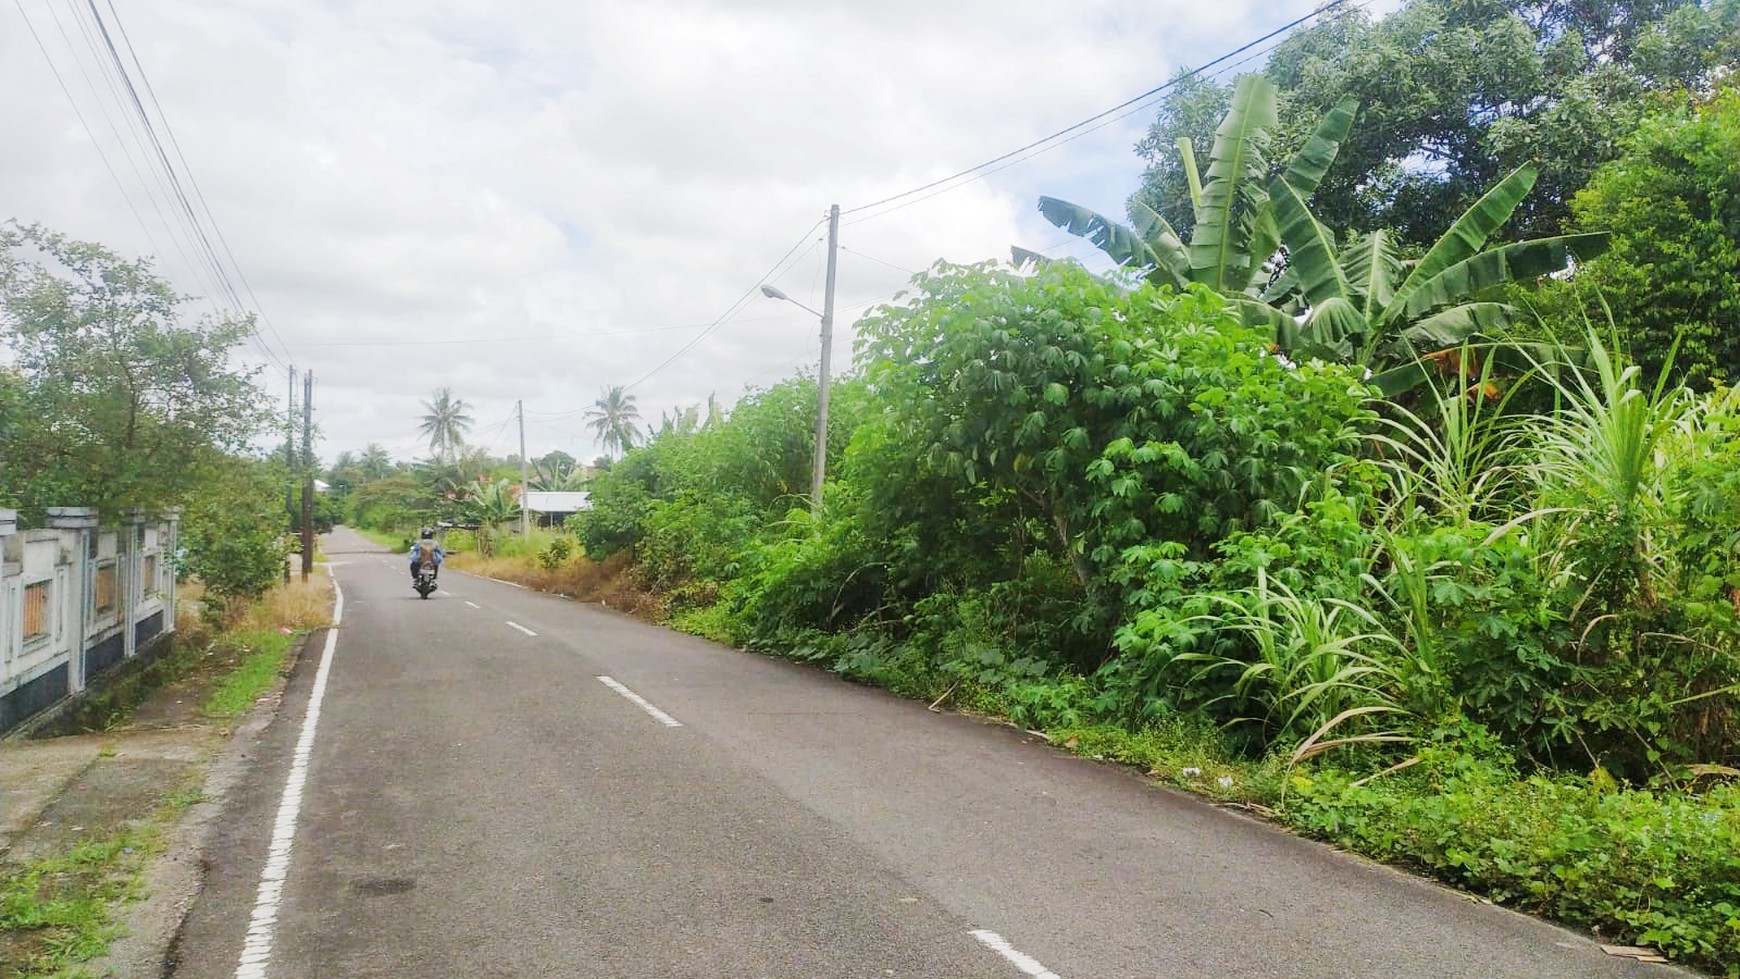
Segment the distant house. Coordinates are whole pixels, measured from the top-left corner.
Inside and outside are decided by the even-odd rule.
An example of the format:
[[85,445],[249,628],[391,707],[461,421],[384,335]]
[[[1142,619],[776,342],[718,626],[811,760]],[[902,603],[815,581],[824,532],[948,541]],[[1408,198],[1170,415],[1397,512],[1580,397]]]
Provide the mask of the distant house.
[[526,510],[533,515],[539,526],[552,526],[559,525],[574,513],[592,509],[590,493],[585,491],[526,491],[524,505]]

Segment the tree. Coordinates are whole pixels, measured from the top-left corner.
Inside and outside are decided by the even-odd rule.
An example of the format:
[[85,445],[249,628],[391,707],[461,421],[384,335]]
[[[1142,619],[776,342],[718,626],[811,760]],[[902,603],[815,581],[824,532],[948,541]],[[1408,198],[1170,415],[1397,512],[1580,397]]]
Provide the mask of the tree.
[[371,480],[383,479],[393,474],[393,463],[385,448],[377,443],[369,443],[362,454],[359,465],[364,474]]
[[639,441],[638,425],[640,418],[633,395],[627,394],[621,385],[608,387],[585,415],[587,427],[593,431],[599,443],[608,451],[614,448],[625,454]]
[[98,244],[79,242],[35,226],[0,228],[0,343],[12,350],[13,365],[0,371],[0,434],[4,434],[5,465],[0,466],[0,499],[32,516],[48,505],[93,505],[109,517],[122,507],[160,508],[177,504],[221,458],[241,451],[267,421],[262,391],[252,384],[252,373],[232,367],[232,352],[254,332],[252,318],[207,318],[188,324],[180,311],[184,302],[145,260],[126,260]]
[[418,430],[428,439],[432,454],[440,461],[451,461],[464,444],[464,437],[475,420],[467,413],[471,407],[464,400],[454,398],[449,387],[435,390],[433,400],[422,403],[426,410]]
[[[1512,0],[1412,0],[1380,21],[1355,8],[1292,35],[1273,52],[1263,72],[1282,89],[1280,135],[1295,140],[1310,131],[1324,110],[1350,97],[1362,104],[1360,123],[1337,165],[1324,179],[1313,208],[1332,228],[1391,229],[1407,244],[1423,246],[1504,174],[1532,161],[1540,165],[1539,191],[1518,214],[1518,232],[1530,236],[1556,236],[1566,228],[1570,198],[1600,163],[1616,156],[1623,137],[1658,99],[1708,83],[1713,71],[1740,60],[1740,2],[1726,0],[1604,0],[1598,3],[1544,4]],[[1175,220],[1187,209],[1173,160],[1179,136],[1203,142],[1216,117],[1209,111],[1228,87],[1201,81],[1172,92],[1149,133],[1135,148],[1151,165],[1133,201]]]
[[1569,287],[1597,320],[1604,320],[1603,301],[1646,374],[1655,377],[1677,341],[1673,372],[1700,388],[1712,380],[1732,384],[1740,377],[1740,87],[1727,87],[1691,109],[1675,109],[1648,119],[1626,144],[1623,155],[1600,168],[1590,185],[1574,201],[1575,222],[1580,228],[1612,230],[1613,250],[1588,264]]

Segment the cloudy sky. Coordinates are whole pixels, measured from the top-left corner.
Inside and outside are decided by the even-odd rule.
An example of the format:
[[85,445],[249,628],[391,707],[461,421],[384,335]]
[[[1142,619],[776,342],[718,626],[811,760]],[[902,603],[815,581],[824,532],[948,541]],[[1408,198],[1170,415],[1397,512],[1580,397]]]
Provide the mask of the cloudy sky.
[[[282,398],[284,360],[315,372],[324,457],[377,441],[404,460],[426,451],[415,433],[422,400],[444,385],[475,406],[472,442],[515,452],[514,400],[525,399],[529,453],[597,454],[579,413],[608,385],[632,385],[643,419],[717,395],[726,402],[813,364],[819,350],[815,316],[759,295],[673,360],[778,262],[772,282],[799,301],[821,307],[826,207],[856,208],[993,158],[1124,101],[1298,17],[1318,0],[579,0],[156,0],[95,3],[130,70],[148,80],[175,143],[231,253],[270,326],[246,353]],[[0,6],[0,214],[156,258],[163,274],[189,295],[217,295],[120,88],[90,8],[83,0],[23,0]],[[1011,243],[1091,260],[1096,253],[1039,218],[1033,201],[1044,192],[1118,214],[1141,169],[1131,148],[1152,116],[1143,110],[974,181],[849,215],[841,222],[835,364],[850,360],[852,320],[932,262],[1006,258]]]

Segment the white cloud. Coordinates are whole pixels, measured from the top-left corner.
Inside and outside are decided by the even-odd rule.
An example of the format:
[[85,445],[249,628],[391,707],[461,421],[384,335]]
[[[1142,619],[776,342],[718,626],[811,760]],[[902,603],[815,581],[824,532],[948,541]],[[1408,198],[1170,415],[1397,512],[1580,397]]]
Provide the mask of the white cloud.
[[[581,408],[603,387],[645,376],[714,319],[835,202],[861,205],[1007,151],[1165,81],[1182,65],[1218,54],[1310,8],[1294,0],[1152,5],[1034,0],[615,0],[608,2],[167,0],[123,7],[128,33],[227,241],[291,357],[317,374],[326,456],[378,440],[405,458],[416,452],[418,401],[443,385],[475,404],[475,439],[507,452],[516,433],[500,427],[518,397],[535,413]],[[125,251],[158,254],[163,270],[186,292],[210,294],[168,214],[174,213],[71,5],[21,0],[96,137],[82,127],[15,7],[0,8],[0,216],[36,221]],[[1130,148],[1148,119],[1139,114],[959,189],[842,229],[836,363],[848,363],[856,304],[899,290],[909,268],[1006,256],[1010,243],[1042,248],[1067,238],[1034,214],[1033,197],[1049,191],[1115,212],[1141,169]],[[635,389],[644,415],[777,380],[815,357],[817,324],[807,312],[757,297],[738,317]],[[821,305],[819,228],[777,283],[800,302]],[[591,456],[579,419],[534,415],[527,437],[534,454],[556,447]],[[140,214],[137,219],[97,153],[101,147]],[[1058,253],[1092,255],[1075,241]]]

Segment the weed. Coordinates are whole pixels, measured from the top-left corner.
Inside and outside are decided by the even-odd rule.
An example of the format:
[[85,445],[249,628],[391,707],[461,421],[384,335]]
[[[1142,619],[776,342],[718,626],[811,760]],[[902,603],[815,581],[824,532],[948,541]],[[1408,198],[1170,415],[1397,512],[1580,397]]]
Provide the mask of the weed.
[[206,716],[216,718],[233,718],[247,712],[282,671],[293,637],[274,631],[257,631],[238,634],[228,640],[252,651],[243,662],[214,689],[202,710]]

